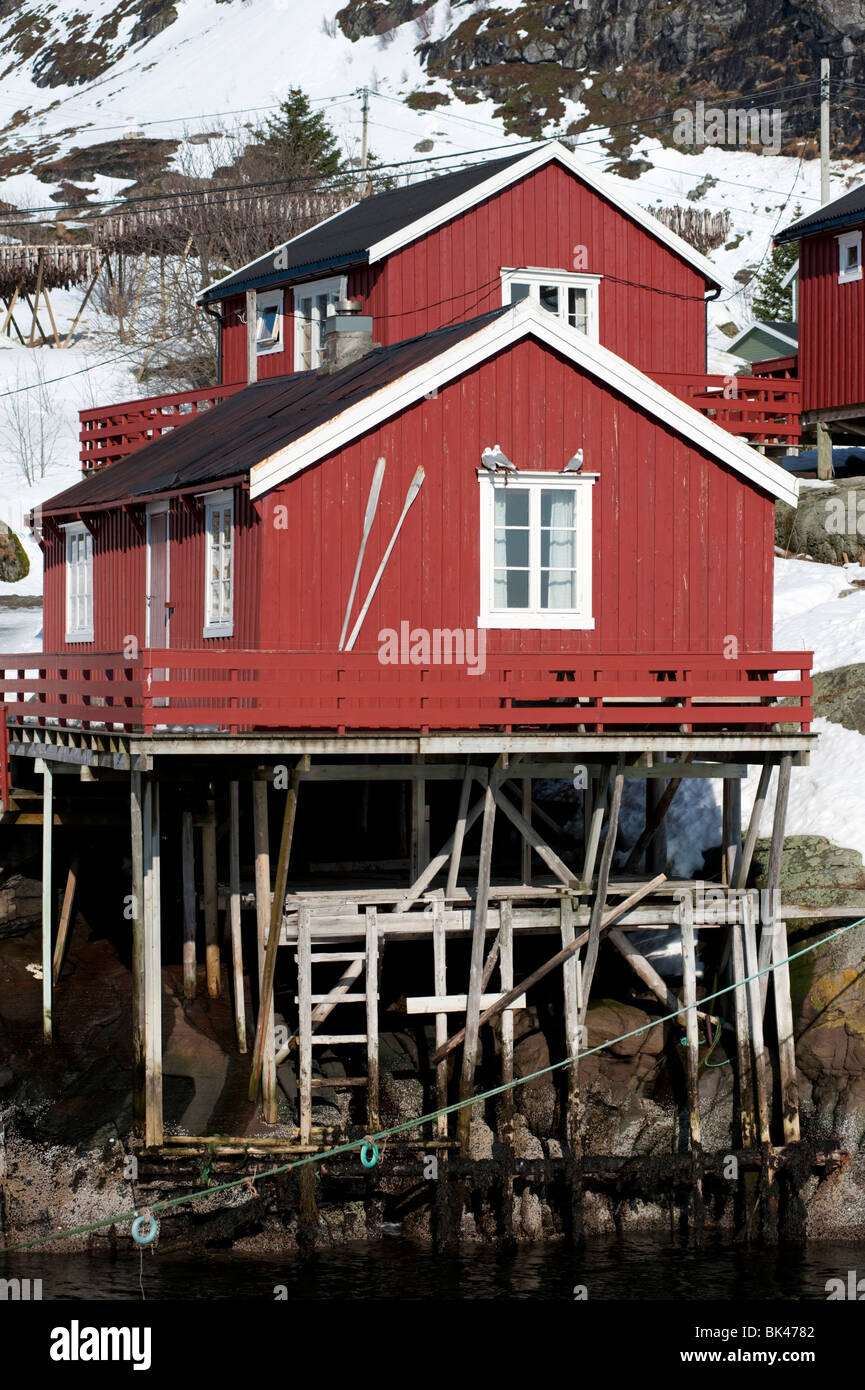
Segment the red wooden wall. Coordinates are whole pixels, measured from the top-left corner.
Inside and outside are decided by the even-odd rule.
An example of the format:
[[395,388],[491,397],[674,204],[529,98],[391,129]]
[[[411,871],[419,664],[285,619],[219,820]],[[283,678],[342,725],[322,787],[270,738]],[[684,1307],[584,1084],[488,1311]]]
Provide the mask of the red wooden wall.
[[[605,276],[600,287],[600,342],[646,372],[705,372],[705,331],[704,280],[694,268],[557,163],[550,163],[502,192],[393,254],[385,262],[348,271],[348,293],[373,315],[375,340],[387,345],[488,311],[501,305],[500,268],[524,266],[580,270]],[[242,295],[224,302],[223,383],[245,380],[245,326],[239,317],[245,307]],[[258,358],[261,378],[293,371],[291,293],[286,289],[285,350]],[[585,247],[585,260],[574,266],[576,247]]]
[[735,635],[742,650],[772,650],[773,499],[539,344],[525,340],[260,499],[263,572],[269,579],[262,592],[261,643],[264,648],[335,650],[357,554],[367,496],[376,458],[384,454],[388,466],[377,515],[366,553],[358,594],[365,595],[403,504],[409,481],[420,462],[427,477],[403,528],[359,638],[356,650],[375,651],[380,628],[398,628],[402,619],[420,627],[476,628],[479,609],[479,487],[476,474],[483,446],[498,442],[520,468],[556,471],[582,445],[586,471],[601,474],[593,489],[593,631],[489,631],[488,650],[662,651],[720,651],[726,637]]
[[865,403],[865,280],[838,284],[838,245],[836,233],[805,237],[800,244],[800,310],[799,368],[803,386],[803,411]]

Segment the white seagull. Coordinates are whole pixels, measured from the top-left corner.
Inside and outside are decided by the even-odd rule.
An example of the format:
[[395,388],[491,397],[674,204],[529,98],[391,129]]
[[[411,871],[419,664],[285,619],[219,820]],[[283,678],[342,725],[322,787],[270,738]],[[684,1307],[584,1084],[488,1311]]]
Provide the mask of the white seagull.
[[564,466],[562,472],[579,472],[583,465],[584,454],[581,446]]
[[510,474],[517,474],[518,470],[516,466],[503,452],[497,442],[491,449],[488,445],[482,452],[481,461],[483,466],[492,474],[499,472],[504,473],[506,477]]

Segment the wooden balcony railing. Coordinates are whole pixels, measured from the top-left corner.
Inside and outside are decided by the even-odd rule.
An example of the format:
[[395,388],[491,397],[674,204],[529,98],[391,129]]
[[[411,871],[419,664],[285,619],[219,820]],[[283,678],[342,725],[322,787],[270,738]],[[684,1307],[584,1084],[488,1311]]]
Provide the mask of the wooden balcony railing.
[[119,461],[149,442],[187,423],[228,396],[242,389],[244,384],[240,383],[134,400],[80,412],[80,462],[85,473]]
[[521,730],[590,732],[665,729],[757,732],[784,725],[807,733],[812,719],[811,652],[743,653],[733,660],[716,653],[582,655],[562,653],[489,654],[482,674],[460,665],[423,666],[382,665],[376,654],[175,650],[146,650],[136,662],[109,653],[0,655],[0,700],[6,704],[0,723],[0,796],[9,804],[9,741],[21,727],[146,732],[170,726],[173,732],[330,731],[336,732]]
[[741,437],[751,445],[795,446],[801,438],[801,380],[789,377],[700,375],[652,373],[653,378],[660,385],[732,433]]

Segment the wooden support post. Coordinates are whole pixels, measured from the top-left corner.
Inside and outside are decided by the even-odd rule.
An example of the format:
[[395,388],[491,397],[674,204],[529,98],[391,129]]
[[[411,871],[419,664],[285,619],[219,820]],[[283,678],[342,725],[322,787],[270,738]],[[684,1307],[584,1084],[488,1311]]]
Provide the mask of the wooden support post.
[[232,780],[229,784],[229,826],[230,834],[229,863],[229,910],[231,937],[235,1016],[238,1050],[242,1055],[247,1051],[241,923],[239,840],[240,835],[239,812],[239,783]]
[[767,757],[761,769],[756,795],[742,852],[733,882],[737,890],[746,888],[757,840],[759,835],[760,825],[773,768],[773,762]]
[[817,444],[817,479],[826,480],[831,479],[834,475],[832,443],[832,438],[829,425],[824,420],[818,420],[815,425]]
[[161,1145],[163,1138],[161,926],[160,824],[159,785],[155,779],[147,778],[144,790],[143,836],[144,848],[144,984],[145,1006],[145,1082],[146,1094],[145,1141],[148,1147]]
[[586,1014],[598,955],[601,925],[605,906],[610,873],[617,835],[624,780],[624,756],[619,755],[612,787],[612,794],[607,825],[607,833],[602,852],[598,875],[598,881],[590,916],[588,943],[582,974],[582,982],[584,995],[580,1022],[581,1026],[585,1026]]
[[[754,1072],[760,1144],[771,1143],[769,1120],[767,1078],[763,1030],[762,1005],[759,978],[749,978],[748,988],[751,1034],[754,1058]],[[743,934],[746,975],[754,977],[758,969],[758,959],[756,939],[756,923],[757,911],[755,894],[748,893],[743,900],[744,923]]]
[[452,847],[445,895],[447,899],[452,899],[456,892],[461,861],[464,839],[467,828],[467,819],[472,779],[469,758],[461,787],[456,827],[451,840]]
[[[427,832],[426,801],[426,784],[423,778],[413,778],[410,790],[411,820],[410,855],[410,879],[412,883],[421,875],[429,860],[429,845],[425,843]],[[423,761],[416,757],[413,761]]]
[[599,847],[606,805],[606,799],[611,773],[611,766],[607,763],[593,787],[592,794],[589,799],[591,803],[591,813],[586,838],[586,844],[582,880],[585,884],[590,885],[594,877],[595,864]]
[[685,902],[680,910],[683,969],[683,990],[685,1009],[685,1028],[687,1048],[686,1070],[691,1148],[701,1147],[701,1123],[699,1101],[699,1035],[696,1008],[696,949],[692,907],[690,902]]
[[276,1123],[277,1113],[274,1014],[272,994],[265,995],[262,989],[268,929],[271,911],[270,864],[268,822],[267,782],[255,781],[253,785],[253,830],[254,838],[258,976],[259,990],[258,1025],[263,1031],[265,1041],[262,1057],[262,1090],[263,1112],[269,1123]]
[[[42,290],[44,271],[44,252],[40,250],[37,257],[37,280],[33,304],[33,316],[31,328],[28,340],[28,346],[33,347],[34,339],[38,321],[37,317],[39,301]],[[47,342],[40,325],[39,330],[43,340]]]
[[246,338],[246,365],[247,385],[257,383],[257,294],[255,290],[247,290],[245,298]]
[[206,976],[208,993],[211,998],[218,998],[221,987],[221,977],[218,926],[218,896],[216,838],[216,818],[215,801],[211,798],[207,802],[207,812],[202,828],[202,856],[204,903]]
[[[629,873],[635,870],[663,824],[671,803],[683,779],[679,777],[670,779],[666,784],[651,812],[647,825],[632,848],[624,867],[624,872]],[[686,754],[683,761],[687,763],[692,760],[692,754]]]
[[743,940],[744,926],[738,921],[731,926],[732,940],[732,962],[733,978],[736,983],[734,993],[741,1141],[743,1148],[752,1148],[756,1141],[756,1127],[753,1103],[753,1075],[751,1059],[748,994],[747,986],[743,983],[746,975]]
[[[438,901],[433,906],[434,993],[441,998],[447,994],[446,958],[446,936],[444,922],[444,903]],[[447,1104],[447,1063],[443,1061],[436,1065],[435,1104],[437,1109],[443,1109]],[[447,1039],[447,1013],[437,1013],[435,1017],[435,1039],[436,1047],[443,1045]],[[446,1140],[448,1136],[448,1116],[440,1115],[436,1121],[436,1135],[439,1140]]]
[[301,755],[293,769],[286,799],[278,859],[271,907],[266,950],[261,984],[262,996],[250,1079],[249,1099],[256,1100],[262,1073],[266,1039],[267,1002],[272,996],[279,939],[284,911],[287,880],[296,814],[301,773],[309,769],[309,755]]
[[[664,872],[666,865],[668,848],[667,844],[666,821],[661,819],[655,834],[648,847],[646,858],[646,870],[651,873]],[[666,789],[667,781],[664,777],[648,777],[646,781],[646,825],[652,822],[656,816],[659,803]],[[665,762],[665,754],[653,755],[649,754],[650,758],[654,764]]]
[[46,1043],[52,1043],[52,948],[53,884],[52,865],[53,843],[53,765],[45,760],[43,767],[42,886],[42,1010],[43,1038]]
[[724,778],[722,789],[722,882],[727,885],[734,885],[737,879],[738,869],[742,858],[741,827],[741,781],[737,778]]
[[132,1004],[133,1028],[133,1122],[136,1135],[143,1137],[145,1130],[146,1096],[145,1039],[145,939],[144,916],[144,855],[142,775],[132,771],[130,788],[132,923]]
[[[759,969],[764,972],[771,963],[774,943],[774,927],[780,896],[780,885],[786,817],[791,777],[792,755],[784,754],[779,765],[771,843],[766,879],[766,887],[763,898],[762,927],[759,954]],[[760,976],[758,984],[761,1001],[761,1010],[765,1009],[769,977],[767,972]]]
[[66,948],[73,918],[74,899],[77,883],[79,860],[76,854],[69,866],[54,951],[53,966],[53,982],[56,987],[61,975]]
[[379,1041],[378,1018],[378,932],[376,907],[371,906],[366,908],[366,1021],[367,1043],[367,1103],[368,1127],[370,1132],[376,1131],[380,1124],[379,1089]]
[[[482,796],[458,823],[455,832],[429,862],[407,891],[406,896],[395,906],[394,911],[401,913],[406,912],[423,893],[450,857],[453,865],[457,851],[456,840],[461,831],[460,849],[465,834],[474,824],[483,810],[484,800]],[[447,888],[445,896],[450,896]]]
[[[488,911],[493,837],[496,811],[496,800],[491,782],[492,774],[485,790],[482,835],[479,862],[479,872],[474,914],[470,970],[459,1099],[466,1101],[473,1093],[477,1054],[485,936]],[[463,1156],[468,1156],[468,1152],[472,1106],[466,1105],[457,1112],[457,1136]]]
[[[530,841],[523,836],[521,847],[521,877],[523,885],[530,886],[532,879],[532,847]],[[522,784],[522,816],[527,825],[531,828],[532,814],[532,781],[530,777],[524,777]]]
[[[581,1039],[578,991],[579,958],[575,951],[563,964],[564,1015],[567,1056],[575,1058],[579,1056]],[[566,1107],[565,1138],[571,1155],[576,1156],[580,1149],[579,1084],[579,1063],[577,1059],[567,1068],[566,1079],[567,1090]],[[573,905],[570,897],[563,897],[561,904],[561,937],[563,949],[569,947],[575,938],[573,919]]]
[[774,985],[775,1013],[777,1025],[783,1130],[785,1144],[798,1143],[801,1139],[795,1054],[794,1028],[791,997],[786,924],[780,917],[774,922],[773,957],[775,968],[773,973]]
[[183,811],[181,827],[182,888],[183,898],[183,973],[184,995],[186,999],[193,999],[197,991],[196,928],[196,914],[193,817],[191,811]]
[[[503,899],[500,904],[500,942],[499,965],[501,990],[506,992],[513,988],[513,913],[511,900]],[[501,1083],[506,1086],[514,1079],[514,1015],[512,1010],[505,1009],[501,1015]],[[500,1138],[509,1149],[513,1143],[514,1093],[512,1089],[502,1094],[500,1106]]]
[[298,914],[298,995],[299,1017],[299,1112],[300,1144],[309,1144],[311,1128],[312,1031],[311,1022],[311,941],[310,908],[301,907]]
[[496,805],[512,822],[520,832],[525,842],[534,849],[555,875],[568,887],[576,886],[578,881],[574,873],[546,843],[538,833],[520,813],[503,791],[497,788],[493,782],[493,795]]

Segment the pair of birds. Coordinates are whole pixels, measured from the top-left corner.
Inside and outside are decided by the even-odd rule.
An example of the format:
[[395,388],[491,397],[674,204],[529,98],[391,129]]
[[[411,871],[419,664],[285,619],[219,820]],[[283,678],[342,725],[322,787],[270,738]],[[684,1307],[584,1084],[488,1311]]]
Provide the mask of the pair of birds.
[[[482,464],[491,474],[502,473],[506,476],[519,473],[517,467],[502,451],[499,444],[495,444],[492,448],[488,447],[483,450],[481,457]],[[568,461],[561,471],[577,473],[581,470],[583,463],[583,450],[581,447]]]

